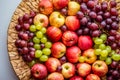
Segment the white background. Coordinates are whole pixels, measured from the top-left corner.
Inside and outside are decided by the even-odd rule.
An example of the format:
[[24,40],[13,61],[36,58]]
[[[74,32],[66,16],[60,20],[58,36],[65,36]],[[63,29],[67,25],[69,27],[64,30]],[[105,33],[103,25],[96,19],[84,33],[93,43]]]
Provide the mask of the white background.
[[12,15],[15,10],[17,6],[20,2],[22,0],[0,0],[0,80],[18,80],[18,79],[15,74],[9,61],[9,59],[7,49],[7,31],[9,23],[11,19]]

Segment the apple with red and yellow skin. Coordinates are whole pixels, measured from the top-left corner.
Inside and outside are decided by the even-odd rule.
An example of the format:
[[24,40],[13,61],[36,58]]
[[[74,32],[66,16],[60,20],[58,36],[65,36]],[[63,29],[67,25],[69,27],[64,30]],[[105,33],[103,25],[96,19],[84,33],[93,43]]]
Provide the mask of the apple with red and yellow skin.
[[41,0],[39,4],[39,11],[44,14],[47,15],[51,14],[53,11],[53,6],[50,0]]
[[64,56],[64,55],[66,52],[66,46],[61,42],[57,42],[53,43],[51,48],[52,56],[56,58],[60,58],[60,57]]
[[47,70],[46,66],[42,65],[44,64],[40,64],[36,63],[38,64],[34,64],[31,69],[31,73],[34,78],[37,79],[42,80],[46,78],[48,73]]
[[64,78],[62,74],[57,72],[52,72],[54,73],[49,74],[47,78],[47,80],[64,80]]
[[59,65],[60,67],[61,65],[61,64],[59,60],[55,58],[51,57],[49,58],[48,59],[45,63],[45,65],[47,68],[48,72],[50,72],[51,73],[56,71]]
[[62,31],[58,28],[51,26],[47,28],[47,32],[45,33],[47,33],[47,37],[53,42],[56,42],[60,40],[62,36]]
[[76,15],[76,14],[80,9],[80,4],[78,2],[74,1],[69,1],[68,6],[68,15],[72,16],[75,15]]
[[79,76],[84,77],[86,77],[89,73],[90,75],[91,69],[91,65],[87,63],[78,63],[77,66],[77,71],[79,75]]
[[61,9],[65,7],[67,7],[69,0],[52,0],[53,6],[54,4],[55,9]]
[[70,80],[84,80],[82,77],[78,76],[74,76],[69,79]]
[[66,31],[65,33],[64,31],[62,38],[62,42],[67,46],[72,46],[76,44],[78,40],[78,37],[76,33],[72,31]]
[[98,60],[96,61],[92,64],[92,69],[93,73],[99,76],[100,77],[105,76],[108,71],[108,66],[107,65],[104,61]]
[[97,58],[97,57],[94,52],[94,49],[88,49],[84,51],[82,56],[86,57],[85,62],[91,64],[95,62]]
[[44,27],[47,27],[49,23],[48,18],[46,15],[42,14],[38,14],[34,17],[34,21],[33,21],[35,25],[38,25],[39,24]]
[[95,74],[89,74],[86,78],[85,80],[101,80],[99,76]]
[[81,49],[80,51],[79,47],[75,46],[74,46],[67,48],[66,55],[66,56],[69,62],[74,63],[78,62],[80,54],[81,54]]
[[79,19],[75,16],[67,16],[65,22],[66,25],[69,30],[74,31],[80,28],[80,23]]
[[86,50],[92,48],[93,44],[92,40],[90,36],[80,36],[78,40],[78,45],[81,50]]
[[75,67],[72,63],[68,62],[66,64],[65,62],[62,66],[62,75],[65,76],[63,77],[67,79],[71,77],[75,74]]
[[49,18],[49,21],[51,26],[58,27],[58,28],[62,26],[63,24],[64,26],[65,20],[64,16],[59,12],[55,11],[53,12],[52,12]]

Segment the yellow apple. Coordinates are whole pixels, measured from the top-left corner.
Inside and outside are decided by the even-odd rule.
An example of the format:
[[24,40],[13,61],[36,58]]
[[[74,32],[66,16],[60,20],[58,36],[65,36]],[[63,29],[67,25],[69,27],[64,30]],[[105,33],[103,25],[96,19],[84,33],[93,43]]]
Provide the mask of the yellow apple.
[[72,16],[75,15],[76,15],[76,14],[80,9],[80,4],[74,1],[70,1],[68,4],[68,15]]
[[59,12],[56,11],[52,13],[49,18],[50,24],[52,26],[56,27],[60,27],[65,23],[65,19],[63,15]]

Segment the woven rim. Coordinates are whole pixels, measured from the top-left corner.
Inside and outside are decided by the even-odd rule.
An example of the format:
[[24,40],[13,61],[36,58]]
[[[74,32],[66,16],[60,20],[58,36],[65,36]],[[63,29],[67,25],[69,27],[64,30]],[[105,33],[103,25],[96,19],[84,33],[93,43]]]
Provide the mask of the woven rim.
[[[13,69],[17,76],[20,80],[31,80],[33,79],[29,76],[31,75],[29,66],[24,62],[21,56],[19,56],[16,48],[14,44],[15,40],[18,39],[17,34],[17,32],[14,27],[15,27],[15,26],[18,22],[17,23],[18,17],[19,17],[23,15],[25,14],[23,13],[28,13],[32,10],[36,12],[40,12],[38,10],[38,4],[40,0],[22,0],[21,2],[16,9],[12,17],[11,21],[9,25],[8,29],[7,33],[8,31],[8,37],[7,41],[8,47],[8,53],[10,61],[11,64]],[[120,14],[120,0],[116,0],[117,4],[118,2],[117,9],[118,11],[119,9],[118,13]],[[101,1],[103,0],[98,0]],[[108,1],[110,0],[105,0]],[[120,24],[119,25],[120,27]],[[119,30],[120,32],[120,29]]]

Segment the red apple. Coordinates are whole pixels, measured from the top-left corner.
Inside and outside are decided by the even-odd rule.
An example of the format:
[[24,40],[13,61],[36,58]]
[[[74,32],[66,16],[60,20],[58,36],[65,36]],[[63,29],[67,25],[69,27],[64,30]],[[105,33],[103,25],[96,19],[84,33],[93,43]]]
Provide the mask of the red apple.
[[93,73],[101,77],[105,75],[106,75],[107,71],[108,73],[108,66],[107,65],[104,61],[99,60],[95,61],[92,65],[92,69]]
[[47,36],[52,42],[56,42],[60,40],[62,36],[62,33],[60,29],[52,26],[50,27],[48,27],[47,32]]
[[49,22],[48,19],[48,17],[46,15],[42,14],[38,14],[34,17],[34,21],[33,21],[35,25],[38,25],[39,24],[44,27],[47,27]]
[[54,73],[49,74],[47,80],[64,80],[64,78],[62,74],[57,72],[52,72]]
[[84,80],[82,77],[78,76],[74,76],[69,79],[70,80]]
[[86,50],[92,48],[93,43],[91,37],[89,36],[80,36],[78,40],[78,45],[81,50]]
[[91,64],[95,62],[97,58],[97,57],[94,52],[94,49],[87,49],[89,50],[85,50],[83,53],[83,56],[86,57],[85,62]]
[[86,77],[89,73],[90,75],[91,69],[91,65],[87,63],[78,63],[77,65],[77,69],[79,76],[84,77]]
[[46,15],[48,15],[52,13],[53,11],[53,6],[51,2],[49,1],[51,0],[41,0],[39,4],[39,8],[40,12]]
[[69,62],[74,63],[78,62],[80,54],[81,54],[81,50],[78,48],[80,47],[74,46],[70,47],[69,47],[66,52],[66,56]]
[[101,80],[99,76],[95,74],[89,74],[86,78],[85,80]]
[[69,1],[70,0],[52,0],[53,4],[56,10],[57,9],[61,9],[67,6]]
[[55,42],[57,43],[53,43],[52,46],[51,50],[52,54],[53,57],[58,58],[62,57],[66,52],[66,47],[63,43],[59,42]]
[[72,77],[75,73],[75,67],[72,63],[66,62],[68,63],[64,63],[62,66],[62,73],[64,77],[64,78],[68,78]]
[[32,68],[31,69],[31,73],[34,78],[42,80],[46,78],[47,76],[47,70],[46,66],[45,66],[42,64],[34,64]]
[[76,33],[72,31],[67,31],[63,33],[62,39],[63,43],[67,46],[72,46],[76,44],[78,40],[78,37]]
[[80,23],[79,19],[75,16],[67,16],[65,22],[66,25],[69,30],[74,31],[80,28]]
[[46,66],[48,71],[51,73],[56,71],[59,65],[60,66],[61,65],[60,61],[58,59],[54,58],[50,57],[52,58],[47,58],[49,59],[45,62],[45,66]]

